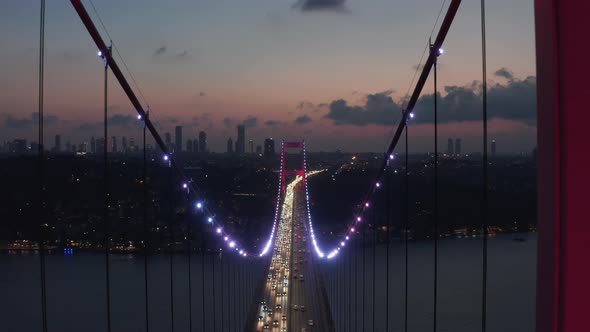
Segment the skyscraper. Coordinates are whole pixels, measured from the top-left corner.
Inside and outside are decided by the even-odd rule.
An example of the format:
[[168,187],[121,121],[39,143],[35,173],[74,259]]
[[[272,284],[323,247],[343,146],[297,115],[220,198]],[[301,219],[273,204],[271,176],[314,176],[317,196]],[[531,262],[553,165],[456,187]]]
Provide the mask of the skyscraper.
[[112,145],[111,152],[116,153],[118,152],[117,141],[116,137],[114,136],[112,136]]
[[71,145],[70,141],[66,141],[65,148],[66,152],[70,152],[71,150]]
[[122,137],[122,144],[121,142],[122,147],[122,151],[123,153],[127,153],[128,152],[127,149],[128,151],[127,141],[126,137]]
[[229,154],[233,154],[233,140],[230,138],[228,138],[227,143],[227,153]]
[[166,132],[165,135],[165,140],[166,148],[170,151],[172,147],[171,138],[171,136],[169,132]]
[[193,141],[190,139],[189,138],[186,142],[186,150],[188,153],[192,153],[193,151]]
[[193,152],[196,153],[200,152],[199,149],[199,143],[198,139],[194,139],[193,142]]
[[236,142],[236,149],[235,149],[237,154],[241,154],[245,153],[245,126],[243,125],[239,125],[237,126],[238,136]]
[[176,126],[175,131],[175,148],[176,152],[181,152],[182,150],[182,141],[183,143],[182,136],[182,126]]
[[275,152],[275,144],[273,138],[266,138],[264,142],[264,156],[268,157],[273,156],[274,156]]
[[96,142],[94,137],[91,137],[90,146],[90,150],[92,154],[96,153]]
[[257,155],[261,155],[262,153],[262,147],[261,145],[257,145],[256,149],[256,153]]
[[455,151],[454,151],[457,156],[461,156],[461,139],[459,138],[458,137],[455,141]]
[[448,144],[447,153],[449,156],[453,156],[454,152],[453,145],[453,139],[451,138],[448,139]]
[[249,140],[250,153],[253,154],[254,154],[254,144],[253,140]]
[[55,146],[54,148],[56,152],[60,152],[61,150],[61,136],[59,135],[55,135]]
[[496,139],[492,140],[491,145],[491,155],[493,159],[496,155],[496,140],[494,140]]
[[205,153],[208,152],[207,143],[207,136],[205,132],[204,131],[200,131],[199,134],[199,149],[201,153]]

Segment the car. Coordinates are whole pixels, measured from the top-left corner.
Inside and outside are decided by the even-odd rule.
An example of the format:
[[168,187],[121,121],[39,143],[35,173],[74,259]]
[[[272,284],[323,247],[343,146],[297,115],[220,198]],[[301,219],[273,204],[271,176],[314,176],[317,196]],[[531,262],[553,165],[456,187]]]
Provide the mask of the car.
[[263,316],[259,316],[258,319],[260,321],[264,320],[263,319]]
[[270,329],[270,327],[268,323],[266,323],[263,325],[263,329]]
[[299,306],[295,304],[294,306],[293,304],[293,308],[296,312],[297,311],[299,310]]
[[305,306],[302,305],[300,308],[302,312],[305,311]]
[[309,319],[311,320],[308,320],[308,325],[310,326],[314,326],[314,324],[313,320]]
[[273,322],[273,326],[278,326],[279,325],[279,321],[278,320],[274,320]]
[[278,310],[282,309],[282,305],[281,304],[277,304],[276,306],[276,310]]
[[287,317],[284,313],[282,316],[282,320],[285,321],[287,320]]
[[281,330],[281,332],[287,332],[287,328],[285,327],[284,326]]

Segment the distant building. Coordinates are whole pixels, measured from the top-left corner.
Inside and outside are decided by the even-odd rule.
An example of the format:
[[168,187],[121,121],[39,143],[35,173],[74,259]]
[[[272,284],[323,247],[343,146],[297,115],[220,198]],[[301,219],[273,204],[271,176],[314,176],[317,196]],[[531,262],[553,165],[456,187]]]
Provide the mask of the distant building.
[[491,145],[491,155],[493,159],[496,155],[496,140],[492,140]]
[[166,132],[165,135],[165,143],[166,147],[170,152],[172,149],[171,136],[169,132]]
[[264,142],[264,156],[268,157],[273,156],[274,156],[275,152],[275,143],[273,138],[266,138]]
[[128,148],[127,141],[126,137],[122,137],[121,142],[122,147],[122,151],[123,153],[127,153],[128,152]]
[[235,145],[236,145],[235,152],[238,154],[244,154],[245,152],[245,126],[243,125],[238,125],[237,128],[238,136]]
[[262,147],[261,145],[257,145],[256,149],[256,153],[257,155],[261,155],[262,153]]
[[453,156],[454,152],[453,145],[453,139],[451,138],[449,138],[448,141],[447,153],[449,156]]
[[[105,148],[104,138],[100,138],[96,139],[96,153],[99,154],[104,154],[104,146]],[[70,151],[69,147],[70,143],[68,141],[66,144],[66,149]]]
[[115,136],[112,136],[112,143],[111,152],[116,153],[118,152],[117,140]]
[[90,145],[90,149],[91,153],[95,154],[96,152],[96,142],[94,137],[91,137]]
[[230,138],[228,138],[227,143],[227,148],[226,152],[229,154],[233,154],[233,140]]
[[251,155],[252,154],[254,154],[254,144],[253,140],[249,140],[249,146]]
[[[65,147],[65,151],[68,152],[72,151],[71,150],[71,143],[68,141],[66,141]],[[102,153],[102,150],[101,151]]]
[[461,139],[459,138],[458,137],[455,141],[455,151],[454,151],[457,156],[461,156],[462,153],[461,148]]
[[190,139],[189,138],[186,142],[186,150],[188,153],[192,153],[193,151],[193,141]]
[[205,153],[208,152],[207,143],[207,136],[205,132],[204,131],[200,131],[199,134],[199,149],[201,153]]
[[176,126],[175,129],[175,148],[176,152],[181,152],[182,150],[182,141],[183,143],[182,136],[182,126]]
[[61,136],[59,135],[55,135],[55,144],[54,148],[55,152],[60,152],[61,150]]
[[194,139],[193,142],[193,152],[196,153],[200,152],[199,147],[199,141],[198,139]]

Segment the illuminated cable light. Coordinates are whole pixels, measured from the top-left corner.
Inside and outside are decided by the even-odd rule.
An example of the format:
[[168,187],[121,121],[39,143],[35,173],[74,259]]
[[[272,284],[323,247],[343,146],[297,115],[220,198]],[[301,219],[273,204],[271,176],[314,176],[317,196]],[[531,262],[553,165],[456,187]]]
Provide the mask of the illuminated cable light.
[[187,183],[183,183],[182,187],[185,189],[189,188],[188,187],[188,184]]
[[370,206],[369,202],[366,202],[365,204],[365,208],[366,206],[367,208]]
[[211,217],[209,217],[208,220],[209,223],[212,223],[213,222],[213,218]]
[[394,159],[394,155],[392,154],[390,154],[389,157],[390,160],[393,160]]
[[361,217],[357,217],[357,222],[361,222],[362,218],[361,220]]
[[414,118],[414,114],[411,112],[410,114],[409,112],[409,116],[412,120]]
[[349,236],[347,236],[344,238],[348,241],[349,240]]
[[342,242],[340,243],[341,247],[345,246],[345,242]]
[[169,160],[169,156],[165,154],[163,157],[164,161],[168,161]]
[[220,227],[219,226],[216,230],[217,234],[221,234],[222,232],[222,228]]
[[438,51],[438,55],[443,55],[444,53],[444,49],[443,48],[439,48]]
[[224,241],[228,241],[229,239],[228,235],[227,237],[226,235],[224,238]]
[[137,116],[138,121],[139,120],[143,119],[142,118],[142,117],[139,113]]
[[234,248],[236,244],[234,243],[236,242],[232,241],[229,243],[229,247],[232,248]]
[[202,209],[203,207],[203,206],[202,202],[197,202],[196,204],[196,208],[198,209]]
[[381,186],[379,182],[377,182],[376,185],[377,188],[381,188],[379,187]]

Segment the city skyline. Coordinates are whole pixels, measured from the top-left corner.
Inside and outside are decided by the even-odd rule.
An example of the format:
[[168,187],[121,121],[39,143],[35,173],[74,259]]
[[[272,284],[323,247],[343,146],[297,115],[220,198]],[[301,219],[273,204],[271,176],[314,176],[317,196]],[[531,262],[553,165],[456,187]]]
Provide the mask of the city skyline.
[[[303,11],[293,7],[294,1],[273,2],[258,0],[249,5],[228,0],[223,4],[185,4],[161,8],[162,4],[151,2],[136,6],[133,1],[122,3],[106,1],[96,5],[117,46],[150,103],[151,115],[162,133],[182,124],[188,134],[208,131],[208,146],[215,151],[224,151],[236,125],[244,124],[254,142],[262,142],[267,136],[282,139],[307,139],[310,150],[377,151],[385,144],[399,116],[400,104],[410,83],[438,11],[428,0],[415,1],[401,8],[382,0],[345,1],[344,6],[318,11]],[[536,124],[532,0],[513,1],[503,0],[489,4],[488,58],[490,133],[510,152],[531,151],[536,144]],[[84,136],[100,136],[102,101],[101,66],[89,38],[68,3],[48,3],[45,109],[47,135],[62,134],[63,140],[81,141]],[[479,127],[480,109],[478,83],[481,79],[478,32],[470,27],[478,15],[477,4],[465,3],[447,42],[445,56],[440,59],[439,86],[441,93],[441,136],[462,135],[464,151],[480,151]],[[0,79],[0,121],[2,140],[19,137],[31,140],[35,137],[37,41],[36,4],[10,0],[1,5],[13,16],[3,17],[1,34],[16,30],[22,31],[21,38],[0,51],[0,65],[7,74]],[[134,111],[111,74],[109,82],[109,110],[111,135],[141,137],[141,125],[136,123]],[[428,82],[416,110],[412,149],[421,152],[432,150],[430,135],[432,84]],[[134,17],[122,19],[118,12],[139,11]],[[228,4],[234,6],[237,12],[226,10]],[[147,34],[138,38],[137,29]],[[506,5],[512,10],[505,16]]]

